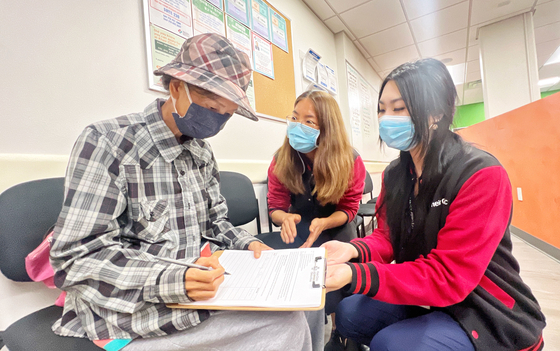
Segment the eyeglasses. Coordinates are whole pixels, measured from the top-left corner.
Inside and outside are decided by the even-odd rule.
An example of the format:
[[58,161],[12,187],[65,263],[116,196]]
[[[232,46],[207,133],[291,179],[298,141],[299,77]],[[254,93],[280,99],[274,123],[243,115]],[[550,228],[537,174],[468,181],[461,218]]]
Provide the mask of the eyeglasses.
[[300,122],[297,117],[292,115],[288,115],[286,118],[287,125],[288,124],[292,122],[296,123],[300,123],[305,126],[307,126],[314,129],[319,129],[319,125],[315,122],[309,119],[304,120],[306,121]]

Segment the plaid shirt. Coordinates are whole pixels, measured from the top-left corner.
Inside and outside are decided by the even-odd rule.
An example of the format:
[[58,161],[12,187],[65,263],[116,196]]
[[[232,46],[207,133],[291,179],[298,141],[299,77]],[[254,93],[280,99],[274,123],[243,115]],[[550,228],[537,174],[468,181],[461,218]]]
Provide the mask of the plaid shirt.
[[104,339],[122,339],[166,335],[195,326],[210,316],[207,310],[168,309],[164,304],[189,302],[185,287],[186,268],[158,261],[155,256],[169,257],[194,262],[200,255],[201,238],[207,238],[212,244],[212,249],[223,248],[246,249],[255,238],[245,231],[233,227],[228,221],[225,199],[220,195],[218,167],[207,141],[195,139],[187,140],[180,144],[162,119],[160,108],[165,100],[156,100],[141,113],[128,115],[94,124],[86,128],[77,140],[70,159],[66,177],[65,201],[56,226],[51,251],[51,262],[55,271],[55,284],[67,292],[62,318],[54,324],[53,329],[58,335]]

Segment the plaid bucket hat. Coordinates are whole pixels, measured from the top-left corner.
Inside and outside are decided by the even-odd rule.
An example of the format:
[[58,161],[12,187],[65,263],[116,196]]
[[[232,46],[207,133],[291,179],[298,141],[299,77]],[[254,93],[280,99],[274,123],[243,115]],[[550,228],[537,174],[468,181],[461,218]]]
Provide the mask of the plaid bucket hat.
[[176,58],[166,65],[153,72],[157,76],[165,74],[216,94],[238,104],[237,113],[254,121],[258,121],[255,111],[251,107],[245,92],[249,84],[251,76],[251,65],[248,55],[234,48],[230,41],[221,35],[210,33],[193,36],[184,42]]

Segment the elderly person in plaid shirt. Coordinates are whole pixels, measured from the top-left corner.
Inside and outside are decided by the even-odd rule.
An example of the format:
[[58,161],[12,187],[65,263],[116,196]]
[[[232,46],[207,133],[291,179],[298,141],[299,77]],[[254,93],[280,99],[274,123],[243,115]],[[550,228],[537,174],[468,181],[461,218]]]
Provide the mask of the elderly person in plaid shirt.
[[[170,309],[165,304],[207,299],[214,296],[223,279],[224,270],[215,257],[200,257],[201,241],[209,241],[212,248],[253,250],[256,258],[268,247],[245,231],[234,227],[228,222],[226,202],[220,194],[218,168],[209,144],[204,139],[217,134],[234,113],[257,120],[245,94],[251,71],[248,56],[234,48],[226,38],[215,34],[204,34],[186,40],[174,61],[156,71],[170,95],[169,100],[158,99],[146,107],[144,111],[92,124],[85,129],[75,144],[67,170],[65,202],[56,226],[51,252],[56,285],[67,292],[63,314],[53,327],[56,335],[87,338],[106,350],[245,350],[311,350],[310,331],[303,312],[255,312]],[[169,257],[212,267],[210,272],[159,261],[155,257]]]

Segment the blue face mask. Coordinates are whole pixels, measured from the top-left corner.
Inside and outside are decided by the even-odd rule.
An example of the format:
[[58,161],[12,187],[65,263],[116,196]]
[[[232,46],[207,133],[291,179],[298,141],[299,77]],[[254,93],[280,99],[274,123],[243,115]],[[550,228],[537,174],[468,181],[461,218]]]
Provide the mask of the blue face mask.
[[321,131],[304,125],[298,122],[288,122],[287,133],[289,140],[290,145],[297,151],[304,153],[308,153],[314,150],[317,146],[317,140]]
[[190,103],[191,103],[185,115],[181,116],[177,113],[175,105],[175,99],[171,96],[175,111],[172,115],[179,130],[182,134],[193,138],[202,139],[214,136],[222,129],[231,116],[229,113],[223,114],[212,111],[192,102],[187,84],[184,84]]
[[407,151],[413,148],[412,141],[415,129],[410,116],[400,116],[384,115],[379,120],[379,133],[382,140],[390,147],[403,151]]

